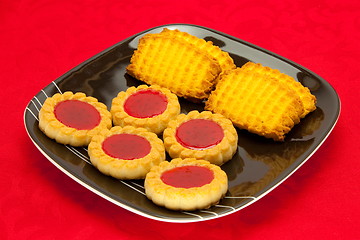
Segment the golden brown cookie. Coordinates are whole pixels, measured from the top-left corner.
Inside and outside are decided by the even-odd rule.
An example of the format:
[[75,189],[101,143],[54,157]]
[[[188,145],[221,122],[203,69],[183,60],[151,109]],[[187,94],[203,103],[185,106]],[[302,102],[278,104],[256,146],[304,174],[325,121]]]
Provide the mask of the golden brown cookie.
[[157,85],[148,86],[144,85],[141,85],[137,87],[131,87],[126,90],[121,92],[113,99],[111,109],[110,111],[112,115],[114,125],[123,126],[130,125],[136,127],[143,127],[154,133],[159,134],[167,127],[168,122],[175,118],[180,112],[180,105],[177,96],[168,90]]
[[207,41],[205,40],[192,35],[186,32],[179,31],[178,29],[172,30],[165,28],[164,28],[162,32],[160,34],[164,35],[173,36],[179,39],[185,40],[186,41],[192,44],[196,47],[202,50],[204,50],[211,56],[218,61],[219,64],[221,68],[222,73],[228,70],[236,68],[236,64],[235,66],[233,59],[230,56],[228,52],[222,51],[219,47],[214,45],[211,41]]
[[316,97],[312,94],[308,88],[303,86],[300,82],[296,81],[293,77],[290,76],[280,72],[279,70],[270,68],[271,67],[264,66],[258,63],[249,62],[247,63],[241,67],[243,70],[247,70],[253,72],[255,72],[261,75],[268,75],[271,77],[276,79],[285,84],[290,88],[294,90],[299,96],[304,108],[304,112],[301,116],[302,118],[304,117],[309,113],[315,110],[316,108]]
[[211,164],[207,161],[190,158],[183,159],[177,158],[169,162],[165,161],[154,167],[151,170],[146,176],[144,185],[145,187],[146,196],[156,204],[174,210],[192,211],[193,210],[208,208],[213,205],[219,202],[222,197],[226,194],[228,187],[228,181],[226,173],[221,168],[216,165]]
[[187,114],[181,114],[174,120],[169,123],[163,134],[164,144],[167,151],[172,158],[193,158],[205,160],[217,165],[221,165],[231,159],[237,150],[237,146],[238,136],[236,130],[230,120],[219,114],[214,114],[209,111],[204,111],[200,113],[197,111],[192,111]]
[[66,92],[62,94],[58,93],[46,99],[39,113],[39,127],[48,137],[53,139],[62,144],[68,144],[74,146],[84,146],[88,145],[92,137],[103,129],[108,129],[112,126],[111,119],[111,115],[106,106],[93,97],[87,96],[83,93],[79,93]]
[[201,100],[207,98],[215,82],[215,80],[221,71],[219,63],[204,50],[199,49],[193,45],[183,40],[170,36],[158,34],[147,34],[140,39],[138,46],[131,58],[131,63],[127,67],[127,73],[136,78],[150,85],[158,85],[167,88],[178,96],[193,99]]
[[161,139],[159,139],[155,133],[150,132],[143,128],[135,128],[131,126],[127,126],[123,128],[116,126],[108,130],[103,130],[98,135],[94,136],[88,147],[88,154],[93,165],[102,173],[118,179],[143,179],[153,166],[157,165],[161,162],[165,160],[165,151],[163,143]]
[[299,97],[296,92],[283,83],[269,76],[237,68],[237,69],[228,71],[226,74],[222,75],[220,80],[215,89],[211,94],[205,106],[205,109],[221,114],[230,119],[234,125],[240,128],[265,137],[274,139],[276,141],[283,141],[286,133],[290,131],[293,126],[299,122],[304,110]]

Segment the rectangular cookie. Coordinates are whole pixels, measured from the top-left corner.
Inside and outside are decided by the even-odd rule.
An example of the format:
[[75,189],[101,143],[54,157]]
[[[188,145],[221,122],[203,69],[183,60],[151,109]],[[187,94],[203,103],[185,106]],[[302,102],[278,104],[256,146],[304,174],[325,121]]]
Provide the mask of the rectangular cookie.
[[235,126],[248,131],[265,137],[274,139],[276,141],[283,141],[286,133],[290,131],[295,124],[299,123],[300,117],[304,112],[300,97],[290,88],[278,80],[259,73],[238,68],[233,70],[230,70],[221,76],[216,88],[211,94],[205,106],[205,109],[223,115],[231,120]]
[[305,87],[299,82],[290,76],[280,72],[279,70],[270,68],[271,67],[264,66],[258,63],[249,62],[242,66],[242,70],[246,70],[250,71],[255,72],[262,75],[268,75],[273,78],[277,79],[285,84],[289,87],[293,89],[299,96],[304,108],[304,112],[301,117],[303,118],[304,117],[309,113],[315,110],[316,108],[316,98],[315,96],[311,94],[310,90],[306,87]]
[[155,84],[167,88],[178,96],[194,100],[202,100],[207,98],[215,83],[215,80],[221,71],[219,63],[204,50],[200,49],[185,41],[176,37],[159,34],[147,34],[139,40],[138,48],[135,50],[130,63],[127,67],[127,73],[138,79],[150,85]]
[[162,32],[159,34],[170,36],[176,37],[176,38],[184,40],[192,44],[198,48],[204,50],[210,55],[217,60],[221,68],[222,73],[228,70],[236,68],[234,61],[229,54],[229,53],[222,50],[217,46],[213,44],[213,42],[202,39],[192,35],[186,32],[179,31],[178,29],[172,30],[165,28],[164,28]]

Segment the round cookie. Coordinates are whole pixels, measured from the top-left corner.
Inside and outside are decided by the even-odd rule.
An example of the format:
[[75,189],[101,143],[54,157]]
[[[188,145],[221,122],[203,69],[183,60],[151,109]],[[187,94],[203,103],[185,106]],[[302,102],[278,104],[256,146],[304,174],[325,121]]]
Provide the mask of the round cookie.
[[108,130],[103,130],[98,135],[94,136],[88,147],[88,154],[93,165],[102,173],[118,179],[143,179],[153,166],[156,165],[165,160],[165,150],[162,140],[155,134],[143,128],[137,128],[130,126],[126,126],[123,128],[116,126]]
[[80,92],[74,93],[70,92],[66,92],[62,94],[58,93],[46,99],[39,113],[39,127],[48,137],[53,139],[62,144],[68,144],[76,147],[79,146],[84,146],[88,145],[92,137],[98,133],[101,129],[108,129],[112,126],[111,115],[105,104],[99,102],[96,98],[88,96]]
[[187,114],[181,114],[174,120],[170,122],[168,126],[164,131],[163,136],[165,148],[172,158],[193,158],[206,160],[217,165],[221,165],[231,159],[237,150],[237,146],[238,136],[236,130],[232,124],[231,121],[219,114],[214,114],[209,111],[204,111],[200,113],[197,111],[192,111]]
[[169,91],[169,90],[156,85],[149,86],[145,85],[141,85],[137,87],[131,87],[126,90],[121,92],[112,100],[111,113],[113,117],[113,121],[114,125],[122,126],[130,125],[136,127],[140,127],[148,129],[148,130],[157,134],[161,134],[166,127],[169,121],[175,118],[180,112],[180,105],[177,96]]
[[218,166],[210,163],[207,161],[190,158],[183,159],[177,158],[169,162],[165,161],[154,167],[151,170],[147,175],[144,182],[146,196],[157,205],[165,207],[172,210],[178,210],[189,211],[208,208],[218,203],[228,190],[228,181],[226,173]]

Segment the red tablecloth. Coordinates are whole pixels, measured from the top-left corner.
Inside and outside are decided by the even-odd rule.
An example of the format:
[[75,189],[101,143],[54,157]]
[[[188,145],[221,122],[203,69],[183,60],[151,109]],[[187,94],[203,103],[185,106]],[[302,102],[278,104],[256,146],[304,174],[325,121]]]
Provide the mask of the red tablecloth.
[[[0,67],[2,116],[1,120],[0,229],[0,239],[185,239],[189,238],[214,239],[353,239],[360,237],[359,179],[359,149],[357,137],[359,133],[359,77],[360,6],[357,0],[307,0],[211,1],[167,1],[155,0],[137,1],[82,1],[76,0],[66,1],[15,1],[3,0],[0,4],[0,42],[1,62]],[[339,94],[342,104],[341,115],[335,128],[323,145],[300,169],[276,189],[260,200],[239,212],[214,220],[185,224],[161,222],[142,217],[116,206],[86,189],[68,177],[49,162],[37,149],[28,137],[23,124],[23,114],[28,101],[41,89],[55,79],[87,59],[118,42],[142,30],[169,23],[189,23],[212,28],[252,43],[283,56],[313,71],[328,81]]]

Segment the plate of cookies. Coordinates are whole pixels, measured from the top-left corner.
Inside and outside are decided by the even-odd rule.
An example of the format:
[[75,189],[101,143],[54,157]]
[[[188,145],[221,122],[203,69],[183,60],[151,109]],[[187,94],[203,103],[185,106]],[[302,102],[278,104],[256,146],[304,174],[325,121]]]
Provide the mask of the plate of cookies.
[[170,24],[152,28],[132,36],[105,50],[71,70],[42,89],[29,101],[24,113],[25,127],[30,138],[42,154],[59,169],[80,184],[105,199],[125,209],[145,217],[166,222],[197,222],[222,217],[236,212],[260,199],[284,181],[312,156],[330,134],[338,119],[340,112],[340,100],[336,92],[328,82],[313,72],[287,59],[245,41],[215,30],[200,26],[185,24]]

